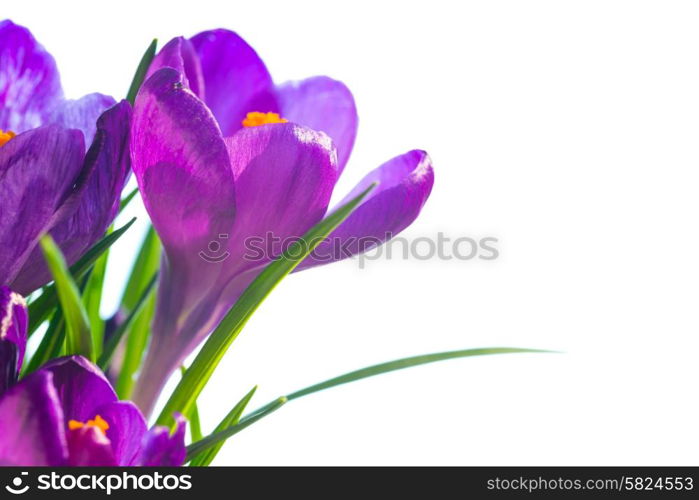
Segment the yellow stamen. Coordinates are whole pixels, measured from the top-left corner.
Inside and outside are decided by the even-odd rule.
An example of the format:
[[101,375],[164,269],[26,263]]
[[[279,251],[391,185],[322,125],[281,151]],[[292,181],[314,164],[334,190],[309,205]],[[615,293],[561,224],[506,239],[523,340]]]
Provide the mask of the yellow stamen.
[[245,118],[242,122],[243,127],[253,127],[267,124],[286,123],[289,121],[283,118],[279,114],[272,112],[263,113],[261,112],[248,112]]
[[17,135],[13,132],[8,130],[9,131],[4,131],[0,128],[0,147],[4,145]]
[[110,426],[100,415],[96,415],[94,419],[89,420],[85,423],[75,420],[69,420],[68,425],[69,430],[74,430],[79,429],[85,427],[97,427],[104,435]]

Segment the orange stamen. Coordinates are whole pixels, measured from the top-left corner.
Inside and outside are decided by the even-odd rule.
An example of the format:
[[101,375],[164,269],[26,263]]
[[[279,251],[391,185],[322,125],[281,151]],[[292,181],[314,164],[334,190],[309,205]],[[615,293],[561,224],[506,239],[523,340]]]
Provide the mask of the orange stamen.
[[0,147],[4,145],[17,135],[13,132],[8,130],[9,131],[4,131],[0,128]]
[[263,112],[249,112],[246,116],[242,123],[243,127],[252,127],[269,124],[284,123],[289,122],[278,114],[273,112],[261,113]]
[[104,435],[110,426],[100,415],[96,415],[94,419],[89,420],[85,423],[75,420],[69,420],[68,425],[69,430],[74,430],[79,429],[85,427],[93,427],[98,428]]

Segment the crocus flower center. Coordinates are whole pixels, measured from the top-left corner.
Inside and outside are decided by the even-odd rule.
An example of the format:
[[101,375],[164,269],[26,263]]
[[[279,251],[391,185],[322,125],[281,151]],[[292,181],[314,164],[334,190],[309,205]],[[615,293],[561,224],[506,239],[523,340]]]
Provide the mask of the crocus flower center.
[[109,424],[99,415],[95,415],[94,419],[91,419],[86,422],[82,422],[75,420],[69,420],[68,425],[69,430],[74,430],[79,429],[85,427],[94,427],[100,430],[104,436],[109,428]]
[[9,141],[17,135],[13,132],[8,130],[9,131],[4,131],[0,128],[0,147],[4,145]]
[[282,118],[279,114],[272,112],[263,113],[261,112],[248,112],[245,118],[242,122],[243,127],[253,127],[268,124],[285,123],[289,120]]

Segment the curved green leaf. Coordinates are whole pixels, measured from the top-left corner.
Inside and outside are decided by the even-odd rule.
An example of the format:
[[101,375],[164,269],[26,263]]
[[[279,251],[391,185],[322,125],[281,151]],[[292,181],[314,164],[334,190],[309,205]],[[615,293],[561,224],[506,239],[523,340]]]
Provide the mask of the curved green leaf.
[[[109,255],[108,248],[96,261],[90,273],[82,294],[82,299],[89,321],[96,356],[100,355],[103,343],[105,324],[100,315],[100,310]],[[109,234],[114,230],[111,225],[105,234]]]
[[122,338],[132,324],[134,319],[142,310],[153,291],[157,280],[157,273],[153,277],[136,304],[133,309],[124,321],[118,326],[105,345],[102,354],[99,359],[98,364],[103,371],[106,370],[117,347]]
[[121,199],[120,203],[119,212],[123,211],[129,204],[139,192],[139,188],[137,187],[136,187],[129,193],[123,198]]
[[267,405],[265,413],[257,413],[242,421],[242,420],[236,425],[229,427],[225,430],[211,435],[201,440],[194,443],[187,447],[187,454],[185,462],[191,460],[203,452],[212,448],[251,425],[260,419],[272,413],[284,405],[288,400],[284,397],[280,397],[275,401]]
[[22,376],[35,371],[46,362],[60,355],[65,342],[65,326],[61,309],[58,307],[53,315],[46,331],[39,345],[29,361],[24,362],[22,368]]
[[[116,387],[117,392],[121,399],[129,399],[136,381],[136,374],[140,367],[150,334],[150,327],[155,308],[156,294],[152,292],[140,312],[135,315],[131,326],[125,334],[126,340],[126,346],[124,356],[120,366]],[[120,310],[122,314],[128,315],[132,312],[148,283],[159,270],[161,251],[161,245],[158,237],[151,225],[139,251],[124,292],[121,303]]]
[[143,55],[132,80],[129,90],[128,89],[126,100],[133,106],[138,92],[145,78],[150,65],[156,53],[158,40],[154,38]]
[[94,362],[95,355],[89,320],[83,304],[80,292],[71,275],[62,253],[49,234],[40,238],[40,244],[49,269],[53,277],[66,326],[66,348],[67,354],[80,354]]
[[187,449],[187,456],[193,459],[216,446],[220,447],[225,440],[275,411],[283,404],[289,401],[336,386],[398,370],[445,360],[478,356],[515,353],[549,353],[553,351],[533,349],[505,347],[493,347],[441,352],[404,358],[367,367],[339,376],[294,392],[269,403],[240,420],[238,424],[232,425],[223,430],[217,430],[202,440],[191,444]]
[[[237,424],[250,401],[257,389],[256,385],[246,394],[222,420],[213,432],[215,434]],[[190,466],[209,466],[220,450],[224,443],[224,440],[221,440],[194,457],[191,462]],[[192,438],[192,441],[197,442],[203,439],[200,435],[199,439]]]
[[415,356],[396,360],[375,365],[348,373],[305,388],[292,393],[286,396],[290,401],[323,390],[362,379],[394,371],[431,363],[452,359],[467,357],[516,353],[544,353],[552,351],[507,347],[493,347],[442,352]]

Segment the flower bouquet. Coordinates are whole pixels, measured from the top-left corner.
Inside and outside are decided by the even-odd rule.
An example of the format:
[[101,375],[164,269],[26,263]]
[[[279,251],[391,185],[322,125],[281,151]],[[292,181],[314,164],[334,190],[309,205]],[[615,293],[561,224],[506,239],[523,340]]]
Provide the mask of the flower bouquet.
[[[158,52],[155,40],[144,54],[124,101],[94,92],[74,101],[64,98],[55,61],[26,28],[6,20],[0,24],[0,414],[0,464],[63,466],[201,466],[210,464],[226,440],[292,400],[342,384],[394,370],[452,358],[529,351],[515,348],[482,348],[422,355],[364,368],[297,391],[249,411],[255,388],[237,400],[215,429],[201,429],[196,401],[225,353],[265,297],[289,274],[348,258],[380,245],[412,224],[430,195],[435,174],[428,154],[418,149],[394,157],[366,175],[336,207],[329,208],[330,197],[352,151],[359,120],[352,95],[344,83],[322,76],[276,85],[257,53],[236,33],[221,29],[169,41]],[[136,255],[117,314],[104,320],[99,314],[110,248],[134,223],[114,227],[113,220],[136,195],[141,197],[150,217],[150,228]],[[179,369],[183,375],[173,392],[162,395],[165,382]],[[167,398],[161,413],[153,415],[154,405],[160,397]],[[123,192],[132,175],[138,186]],[[187,368],[182,365],[199,346],[198,352]]]

